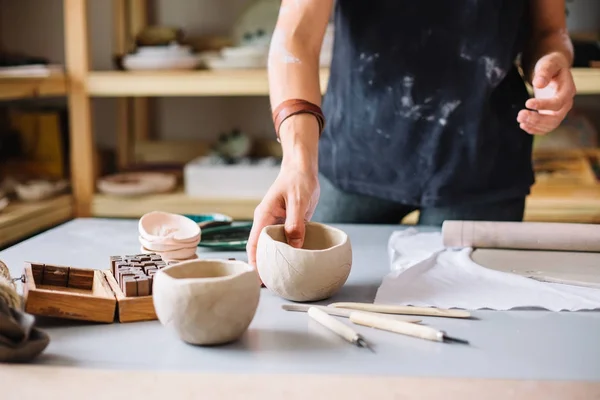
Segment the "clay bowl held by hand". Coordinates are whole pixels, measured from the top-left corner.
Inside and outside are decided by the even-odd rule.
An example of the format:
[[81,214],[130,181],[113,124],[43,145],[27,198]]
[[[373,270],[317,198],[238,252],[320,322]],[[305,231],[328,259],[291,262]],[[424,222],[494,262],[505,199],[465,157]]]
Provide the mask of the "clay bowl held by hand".
[[138,224],[139,235],[149,242],[156,242],[164,244],[180,244],[184,243],[189,245],[184,247],[189,247],[199,244],[201,229],[193,220],[181,215],[158,211],[154,211],[146,214],[141,217]]
[[306,226],[304,244],[302,248],[295,248],[287,244],[283,225],[274,225],[265,227],[259,237],[256,258],[257,268],[261,279],[266,287],[281,297],[291,301],[317,301],[327,299],[336,293],[345,283],[350,273],[352,262],[352,254],[351,243],[347,235],[343,231],[323,224],[308,222]]
[[162,269],[155,275],[153,283],[153,302],[157,316],[162,325],[175,331],[182,341],[195,345],[215,345],[228,343],[238,339],[247,329],[254,317],[260,297],[260,284],[255,270],[249,264],[235,260],[203,260],[184,261]]

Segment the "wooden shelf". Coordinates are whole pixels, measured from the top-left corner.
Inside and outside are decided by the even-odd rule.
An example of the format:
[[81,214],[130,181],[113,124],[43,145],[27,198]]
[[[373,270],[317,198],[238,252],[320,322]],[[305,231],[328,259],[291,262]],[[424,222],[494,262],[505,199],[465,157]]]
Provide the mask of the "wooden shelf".
[[64,74],[60,73],[52,73],[47,76],[20,76],[12,74],[8,75],[0,74],[0,100],[6,100],[27,98],[65,96],[67,92],[67,80]]
[[49,228],[73,218],[73,204],[71,195],[62,195],[54,198],[38,202],[20,202],[14,201],[6,208],[0,212],[0,247],[13,243],[42,230]]
[[[102,72],[90,72],[87,79],[87,89],[91,96],[100,97],[155,96],[261,96],[268,95],[268,80],[266,70],[260,69],[253,70],[204,70],[180,72],[161,71],[157,72],[106,71]],[[600,69],[585,69],[580,68],[572,70],[579,94],[600,94]],[[323,93],[326,89],[329,76],[329,70],[325,68],[320,70],[320,82]]]
[[[90,72],[87,79],[87,89],[91,96],[102,97],[151,96],[263,96],[268,94],[268,79],[266,70],[262,69],[246,70],[204,70],[180,72],[171,72],[167,71],[153,72],[110,71],[102,72]],[[328,76],[328,71],[324,68],[321,72],[321,87],[325,89]]]
[[92,204],[92,215],[96,217],[139,218],[144,214],[153,211],[160,211],[185,214],[222,213],[238,220],[251,220],[255,209],[262,199],[239,200],[233,199],[201,199],[188,197],[182,190],[173,193],[135,197],[123,197],[100,194],[95,194]]
[[574,79],[577,90],[577,94],[600,94],[600,68],[574,68],[573,73]]

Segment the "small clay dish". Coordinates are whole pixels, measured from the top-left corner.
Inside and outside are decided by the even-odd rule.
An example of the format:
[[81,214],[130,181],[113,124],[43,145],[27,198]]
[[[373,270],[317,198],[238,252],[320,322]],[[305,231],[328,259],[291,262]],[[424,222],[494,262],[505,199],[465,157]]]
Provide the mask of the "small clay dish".
[[259,237],[256,258],[257,269],[262,281],[267,288],[281,297],[291,301],[303,302],[324,300],[334,295],[345,283],[351,271],[352,259],[352,250],[350,240],[346,233],[338,229],[320,223],[306,222],[304,243],[302,248],[294,248],[287,243],[283,224],[264,227]]
[[171,251],[158,251],[141,246],[140,252],[148,254],[154,253],[158,253],[164,260],[187,260],[193,258],[196,254],[197,246],[179,249]]
[[247,263],[235,260],[205,259],[180,262],[162,269],[154,276],[153,287],[153,302],[158,319],[162,325],[176,332],[180,339],[187,343],[197,345],[216,345],[228,343],[236,340],[242,336],[254,318],[260,297],[260,284],[255,270]]
[[141,217],[138,224],[139,235],[147,241],[165,244],[188,244],[184,247],[189,247],[197,245],[200,240],[201,229],[193,220],[181,215],[158,211],[154,211],[146,214]]

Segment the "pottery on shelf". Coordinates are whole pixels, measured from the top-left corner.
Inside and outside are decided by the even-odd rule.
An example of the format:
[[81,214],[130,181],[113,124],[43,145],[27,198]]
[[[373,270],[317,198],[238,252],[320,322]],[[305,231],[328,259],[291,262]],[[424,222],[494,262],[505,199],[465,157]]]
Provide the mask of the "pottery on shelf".
[[350,240],[346,233],[338,229],[319,223],[307,222],[305,228],[305,236],[303,248],[294,248],[287,243],[284,225],[272,225],[264,228],[259,237],[256,258],[257,269],[262,281],[268,289],[285,299],[299,302],[324,300],[332,296],[341,289],[350,274],[352,262],[352,250]]
[[201,229],[197,223],[191,219],[182,215],[158,211],[154,211],[146,214],[141,217],[138,223],[139,239],[142,253],[157,253],[167,260],[187,260],[195,257],[198,244],[201,238]]
[[17,196],[21,201],[38,201],[50,198],[66,190],[70,184],[65,180],[53,181],[40,179],[38,180],[32,180],[24,182],[19,182],[15,184],[14,189]]
[[163,193],[171,191],[177,186],[177,177],[173,174],[154,172],[132,172],[130,173],[120,173],[103,177],[99,179],[97,184],[98,190],[106,194],[122,196],[135,196],[151,194]]
[[260,297],[260,286],[255,270],[248,264],[242,261],[209,259],[209,260],[184,261],[162,269],[153,278],[153,302],[158,319],[162,325],[176,332],[180,339],[187,343],[197,345],[216,345],[228,343],[236,340],[242,336],[254,318]]
[[6,208],[9,204],[10,202],[8,198],[9,197],[4,197],[2,193],[0,193],[0,211],[1,211]]

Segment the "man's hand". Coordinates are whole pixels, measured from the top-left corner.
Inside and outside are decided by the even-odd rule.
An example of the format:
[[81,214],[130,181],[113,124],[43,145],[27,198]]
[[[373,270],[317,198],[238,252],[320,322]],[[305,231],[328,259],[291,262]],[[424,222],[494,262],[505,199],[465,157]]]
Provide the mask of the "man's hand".
[[528,100],[524,106],[530,110],[521,110],[518,115],[517,120],[520,124],[521,129],[531,134],[546,134],[558,127],[572,107],[576,90],[568,59],[560,52],[553,52],[539,59],[534,68],[532,82],[534,93],[534,98]]
[[307,171],[295,165],[288,165],[284,162],[279,175],[255,211],[253,223],[247,246],[248,261],[250,265],[256,266],[256,250],[259,236],[265,226],[276,224],[285,224],[285,231],[288,244],[297,248],[303,245],[305,230],[305,222],[312,217],[318,201],[320,190],[317,176],[311,171]]

